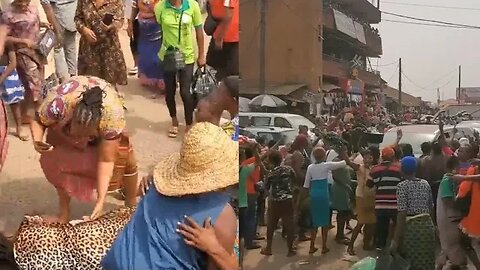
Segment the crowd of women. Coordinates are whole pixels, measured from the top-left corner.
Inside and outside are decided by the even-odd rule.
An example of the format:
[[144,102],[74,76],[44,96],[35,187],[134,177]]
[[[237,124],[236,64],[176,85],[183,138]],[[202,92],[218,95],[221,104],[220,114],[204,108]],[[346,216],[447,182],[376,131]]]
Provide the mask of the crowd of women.
[[[321,227],[321,254],[329,253],[328,233],[335,228],[332,224],[332,215],[336,216],[336,226],[335,243],[345,245],[347,254],[355,255],[355,243],[360,233],[363,233],[363,250],[377,250],[380,256],[387,256],[391,253],[397,254],[410,263],[410,269],[467,269],[468,260],[479,270],[480,265],[474,245],[480,238],[479,211],[470,210],[480,198],[478,138],[463,138],[458,140],[447,140],[442,134],[435,143],[426,142],[422,145],[423,155],[417,158],[413,156],[411,144],[401,144],[402,132],[398,131],[396,143],[381,150],[374,146],[351,152],[354,147],[339,137],[337,123],[326,128],[316,141],[311,141],[303,129],[292,144],[285,148],[280,148],[274,142],[254,146],[245,142],[240,170],[240,197],[245,199],[240,205],[241,236],[245,241],[246,250],[261,248],[257,241],[264,239],[257,232],[259,225],[266,225],[266,243],[261,251],[263,255],[272,255],[274,234],[281,220],[281,234],[286,240],[288,256],[294,256],[299,242],[310,241],[309,254],[317,253],[317,229]],[[357,224],[351,229],[350,223],[355,219]],[[440,135],[444,125],[440,124]],[[345,236],[351,232],[351,239]],[[438,245],[442,251],[438,255]]]
[[[220,269],[238,269],[238,254],[235,254],[237,218],[225,191],[237,182],[238,132],[234,120],[238,113],[238,71],[220,72],[219,83],[206,97],[194,103],[190,90],[195,62],[200,67],[205,66],[203,19],[197,2],[192,0],[137,1],[132,8],[132,16],[137,15],[139,24],[137,49],[141,82],[148,81],[147,86],[162,87],[164,78],[166,100],[172,120],[169,137],[177,137],[179,122],[176,116],[175,94],[178,80],[184,105],[187,131],[180,151],[160,161],[150,176],[138,182],[137,163],[127,129],[125,102],[117,86],[127,84],[127,73],[118,33],[124,23],[124,6],[120,0],[78,0],[74,18],[60,17],[62,3],[54,1],[42,1],[49,23],[40,22],[38,8],[28,0],[14,0],[3,12],[0,26],[3,69],[1,74],[2,96],[11,107],[17,128],[17,136],[24,141],[30,137],[23,129],[23,124],[29,124],[34,148],[40,155],[40,164],[47,180],[54,186],[58,195],[59,210],[57,215],[25,219],[12,243],[2,237],[0,263],[16,269],[47,269],[54,265],[69,269],[97,269],[101,265],[106,269],[203,269],[212,265]],[[61,46],[67,31],[63,19],[71,19],[81,36],[78,57],[77,74],[69,67],[68,76],[60,76],[60,83],[46,89],[43,71],[47,56],[39,44],[46,34],[41,34],[41,28],[55,32],[57,47]],[[223,45],[229,45],[228,33],[235,32],[234,16],[238,25],[238,1],[208,1],[217,13],[212,42],[216,51],[223,51]],[[71,224],[70,203],[72,198],[85,202],[95,200],[95,206],[90,216],[78,224]],[[105,215],[103,209],[108,191],[116,189],[122,193],[128,210],[117,210]],[[0,124],[1,154],[2,164],[6,156],[7,114],[2,102]],[[185,64],[166,68],[168,55],[172,53]],[[229,112],[232,120],[220,128],[220,119],[225,110]],[[45,246],[42,241],[31,242],[32,233],[51,244]],[[28,115],[33,103],[35,115]],[[142,197],[137,207],[138,195]],[[97,235],[100,230],[106,235]]]

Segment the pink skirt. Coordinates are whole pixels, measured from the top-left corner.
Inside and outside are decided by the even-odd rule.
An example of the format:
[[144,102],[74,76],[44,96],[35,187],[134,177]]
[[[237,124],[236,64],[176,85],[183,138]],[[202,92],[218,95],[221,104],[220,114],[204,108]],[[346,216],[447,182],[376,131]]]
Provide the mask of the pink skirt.
[[48,181],[53,184],[56,188],[64,190],[72,197],[84,202],[91,201],[94,199],[94,192],[96,185],[98,160],[96,147],[89,146],[84,149],[80,149],[64,144],[53,144],[54,148],[51,152],[43,153],[40,159],[40,163],[43,171]]

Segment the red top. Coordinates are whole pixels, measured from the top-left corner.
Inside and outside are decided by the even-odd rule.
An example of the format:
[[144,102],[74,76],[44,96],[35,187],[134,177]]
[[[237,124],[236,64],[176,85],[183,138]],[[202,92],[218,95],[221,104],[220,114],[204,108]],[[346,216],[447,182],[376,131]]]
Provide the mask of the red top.
[[[247,179],[246,188],[248,194],[256,194],[256,190],[255,186],[260,180],[261,176],[260,171],[260,167],[256,165],[254,170]],[[253,164],[256,162],[256,158],[254,157],[244,160],[241,165],[243,166],[251,164]]]
[[[212,16],[217,19],[225,18],[225,11],[227,7],[233,9],[233,14],[230,23],[223,39],[224,42],[239,42],[239,0],[211,0],[210,4]],[[213,36],[217,37],[219,30],[218,26]]]

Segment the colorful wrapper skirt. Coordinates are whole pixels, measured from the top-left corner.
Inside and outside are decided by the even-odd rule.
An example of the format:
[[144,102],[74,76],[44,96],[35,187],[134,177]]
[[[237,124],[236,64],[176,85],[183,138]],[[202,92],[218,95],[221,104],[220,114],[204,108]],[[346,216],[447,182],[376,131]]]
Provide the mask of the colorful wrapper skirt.
[[[17,73],[16,68],[5,80],[4,82],[0,84],[0,89],[2,97],[5,103],[9,105],[11,104],[15,104],[23,100],[25,94],[25,90],[20,80],[18,73]],[[7,66],[0,66],[0,73],[4,72]]]
[[436,247],[435,246],[436,242],[435,237],[435,228],[432,220],[430,214],[421,214],[407,218],[406,226],[404,236],[400,248],[400,253],[410,264],[412,270],[434,270],[436,257],[435,254]]

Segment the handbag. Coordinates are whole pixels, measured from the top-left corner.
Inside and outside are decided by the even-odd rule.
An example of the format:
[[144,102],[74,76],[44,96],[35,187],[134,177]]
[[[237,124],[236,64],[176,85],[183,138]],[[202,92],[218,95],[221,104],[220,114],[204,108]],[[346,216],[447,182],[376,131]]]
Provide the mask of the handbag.
[[191,87],[191,94],[194,100],[194,104],[197,104],[199,100],[205,97],[213,91],[216,87],[217,83],[215,77],[212,72],[211,69],[206,66],[197,68],[194,74]]
[[207,2],[206,7],[207,11],[207,15],[206,19],[204,23],[204,31],[208,36],[212,36],[220,23],[220,20],[217,19],[212,16],[210,4],[211,3]]
[[[176,72],[185,68],[186,65],[184,56],[182,51],[178,48],[173,46],[168,46],[170,47],[167,47],[162,65],[165,72]],[[184,12],[183,10],[182,10],[179,21],[178,42],[179,45],[181,41],[181,25]]]
[[55,33],[52,29],[47,29],[43,34],[40,39],[37,45],[37,50],[42,56],[46,57],[49,55],[51,51],[54,47],[57,39]]

